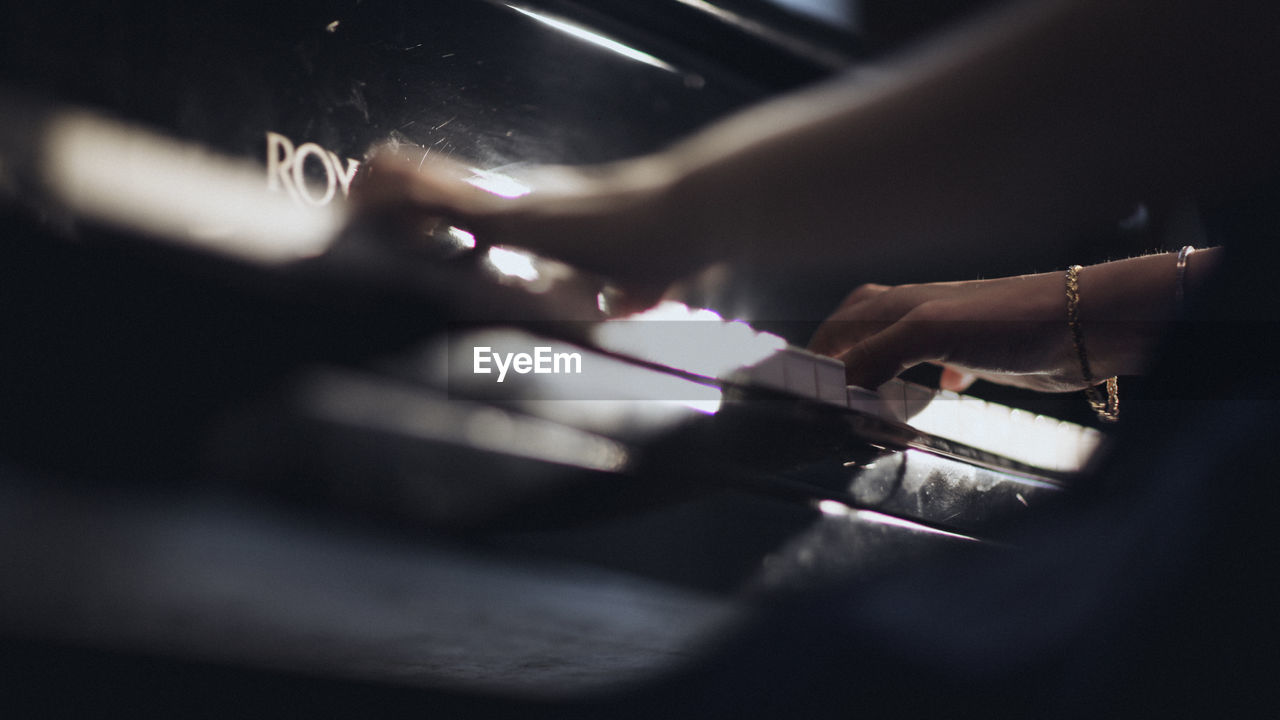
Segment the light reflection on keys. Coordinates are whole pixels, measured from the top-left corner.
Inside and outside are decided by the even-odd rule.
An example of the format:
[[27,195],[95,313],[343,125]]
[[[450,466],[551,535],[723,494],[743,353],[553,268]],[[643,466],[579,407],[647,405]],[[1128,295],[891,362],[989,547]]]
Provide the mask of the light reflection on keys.
[[839,361],[794,347],[788,346],[750,367],[741,369],[728,377],[736,382],[774,389],[876,416],[889,421],[908,424],[920,431],[1048,470],[1067,472],[1079,470],[1097,446],[1101,436],[1097,431],[1064,421],[946,391],[939,391],[897,379],[891,380],[876,391],[844,385],[844,367]]
[[939,392],[933,401],[919,414],[910,419],[910,424],[916,429],[1001,455],[1017,461],[1055,471],[1070,472],[1082,467],[1102,439],[1096,430],[1053,418],[953,393]]
[[825,357],[815,364],[815,369],[817,380],[818,400],[839,405],[847,403],[847,393],[845,379],[845,369],[842,363],[837,360]]
[[[653,310],[618,323],[604,323],[594,339],[604,348],[675,368],[739,384],[766,388],[910,425],[920,431],[1041,468],[1069,473],[1080,468],[1097,446],[1102,436],[1093,429],[951,392],[938,391],[894,378],[875,391],[844,385],[844,366],[840,361],[789,345],[773,334],[756,332],[740,321],[726,321],[710,311],[691,309],[678,303],[664,303]],[[644,324],[633,320],[696,320],[682,329],[698,333],[673,343],[671,327],[651,327],[652,337],[643,337]],[[714,362],[690,360],[690,353],[712,354]],[[725,353],[730,350],[737,354],[736,365]]]

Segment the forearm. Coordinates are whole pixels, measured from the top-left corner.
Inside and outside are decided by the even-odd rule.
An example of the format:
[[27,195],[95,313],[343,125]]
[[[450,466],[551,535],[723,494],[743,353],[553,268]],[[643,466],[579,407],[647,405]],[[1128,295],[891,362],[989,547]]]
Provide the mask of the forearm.
[[1178,312],[1179,283],[1184,290],[1184,300],[1189,301],[1220,264],[1223,251],[1220,247],[1197,251],[1189,256],[1181,283],[1176,269],[1177,253],[1165,253],[1094,265],[1083,269],[1079,275],[1079,317],[1092,372],[1097,378],[1140,373],[1145,369],[1153,346]]
[[[1069,391],[1087,386],[1069,320],[1066,277],[1060,271],[993,279],[893,286],[865,285],[856,288],[814,334],[810,349],[846,360],[848,380],[854,384],[872,388],[921,361],[947,364],[955,374],[952,389],[959,390],[975,377],[1041,391]],[[1078,271],[1078,318],[1093,380],[1144,372],[1154,342],[1178,312],[1177,253],[1166,253],[1089,266]],[[1221,261],[1222,250],[1214,248],[1193,253],[1180,283],[1190,298]]]
[[864,260],[905,261],[955,248],[982,249],[994,256],[1029,255],[1095,221],[1115,221],[1132,202],[1203,190],[1248,176],[1276,157],[1277,63],[1268,62],[1277,43],[1275,27],[1236,7],[1194,2],[1168,3],[1149,10],[1136,3],[1088,0],[1040,3],[1016,9],[999,22],[973,30],[928,54],[899,64],[887,84],[860,89],[856,77],[780,100],[713,126],[660,156],[677,188],[671,193],[673,226],[689,229],[716,256],[817,257],[824,263]]

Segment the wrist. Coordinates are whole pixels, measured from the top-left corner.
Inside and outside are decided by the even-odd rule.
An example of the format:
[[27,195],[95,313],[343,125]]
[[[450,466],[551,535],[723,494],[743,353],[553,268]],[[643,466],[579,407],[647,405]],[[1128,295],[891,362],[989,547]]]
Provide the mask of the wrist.
[[1178,312],[1180,293],[1190,298],[1218,260],[1216,248],[1194,253],[1181,274],[1178,269],[1178,253],[1164,253],[1099,264],[1084,268],[1079,274],[1079,324],[1087,343],[1094,378],[1139,374],[1145,369],[1151,349]]

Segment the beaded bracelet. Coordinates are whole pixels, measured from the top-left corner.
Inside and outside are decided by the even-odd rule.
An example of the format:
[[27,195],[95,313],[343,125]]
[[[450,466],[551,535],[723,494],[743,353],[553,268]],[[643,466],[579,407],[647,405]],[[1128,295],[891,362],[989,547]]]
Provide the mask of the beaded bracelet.
[[1114,376],[1105,379],[1106,394],[1105,399],[1096,386],[1089,364],[1079,320],[1079,284],[1078,277],[1082,267],[1077,264],[1068,268],[1065,278],[1067,305],[1067,319],[1084,380],[1087,385],[1085,393],[1091,407],[1101,420],[1112,423],[1118,420],[1118,379]]

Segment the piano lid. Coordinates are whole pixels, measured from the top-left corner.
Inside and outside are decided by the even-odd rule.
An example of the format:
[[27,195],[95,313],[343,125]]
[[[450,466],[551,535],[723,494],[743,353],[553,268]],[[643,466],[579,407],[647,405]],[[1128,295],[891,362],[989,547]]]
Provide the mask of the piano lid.
[[[543,8],[544,3],[490,2],[480,0],[368,3],[350,1],[258,3],[243,1],[192,6],[126,2],[107,11],[91,2],[56,0],[51,5],[8,4],[0,13],[0,84],[36,93],[61,103],[85,105],[230,153],[265,160],[268,131],[289,139],[297,148],[309,142],[344,159],[360,159],[375,142],[405,143],[492,168],[515,162],[594,163],[648,151],[769,91],[747,76],[707,60],[707,54],[649,37],[625,24],[575,16],[571,7]],[[307,176],[321,179],[324,163],[320,158],[306,163]]]

